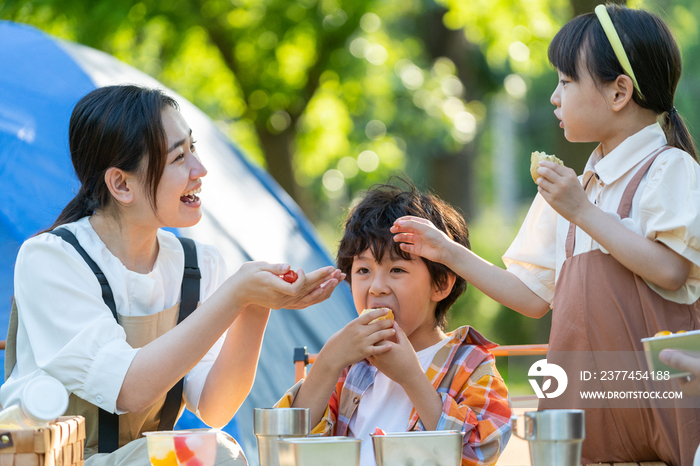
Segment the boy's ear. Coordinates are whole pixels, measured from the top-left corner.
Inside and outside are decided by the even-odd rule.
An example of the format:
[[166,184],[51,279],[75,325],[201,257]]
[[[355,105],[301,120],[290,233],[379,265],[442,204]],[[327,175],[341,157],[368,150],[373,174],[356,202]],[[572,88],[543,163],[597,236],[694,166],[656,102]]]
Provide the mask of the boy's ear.
[[617,77],[610,85],[609,92],[609,100],[612,111],[620,111],[632,100],[635,90],[633,82],[629,76],[622,74]]
[[456,280],[456,275],[453,273],[449,273],[443,286],[439,287],[436,285],[433,286],[432,296],[431,297],[434,302],[438,302],[448,297],[452,290]]

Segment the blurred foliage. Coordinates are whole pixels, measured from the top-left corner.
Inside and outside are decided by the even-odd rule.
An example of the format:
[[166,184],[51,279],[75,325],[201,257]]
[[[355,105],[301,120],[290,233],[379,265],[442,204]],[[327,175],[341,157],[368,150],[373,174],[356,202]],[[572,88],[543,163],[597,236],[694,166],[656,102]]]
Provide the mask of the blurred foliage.
[[335,0],[274,0],[256,1],[238,0],[112,1],[48,0],[28,2],[8,0],[0,10],[1,17],[36,25],[50,33],[101,49],[145,71],[190,100],[223,125],[253,159],[265,167],[315,221],[319,207],[330,199],[341,199],[346,203],[361,188],[386,179],[390,172],[406,169],[406,155],[413,147],[436,146],[442,151],[453,151],[475,137],[477,121],[484,115],[484,107],[461,100],[462,86],[449,59],[427,60],[421,39],[415,35],[426,7],[425,2],[400,0],[339,2]]
[[[547,60],[547,45],[558,29],[576,13],[591,11],[598,0],[144,0],[6,0],[0,4],[0,18],[32,24],[52,34],[101,49],[146,72],[200,107],[245,150],[246,155],[267,169],[298,202],[334,251],[341,231],[340,224],[346,210],[370,184],[386,181],[392,173],[405,172],[424,188],[431,189],[467,213],[474,251],[496,265],[512,240],[536,191],[528,175],[529,152],[536,149],[558,154],[567,164],[580,171],[592,147],[565,142],[548,99],[558,80]],[[700,112],[693,104],[700,98],[698,30],[700,3],[695,0],[629,0],[629,6],[648,8],[668,21],[682,49],[685,68],[676,99],[678,109],[692,129],[698,127]],[[470,323],[500,343],[546,342],[550,319],[530,320],[498,305],[470,286],[453,310],[449,327]],[[499,169],[492,162],[501,124],[490,117],[498,100],[508,102],[516,133],[514,166],[517,179],[508,188],[523,207],[505,214],[496,194]]]

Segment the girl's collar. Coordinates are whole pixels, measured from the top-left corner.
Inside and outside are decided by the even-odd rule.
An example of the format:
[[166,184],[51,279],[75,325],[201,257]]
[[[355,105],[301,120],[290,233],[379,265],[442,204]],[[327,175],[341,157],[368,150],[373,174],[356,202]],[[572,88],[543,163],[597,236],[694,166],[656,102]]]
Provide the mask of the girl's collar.
[[658,122],[646,127],[625,140],[613,150],[603,157],[600,145],[593,151],[585,167],[583,179],[586,179],[588,172],[596,173],[604,184],[609,184],[614,182],[640,163],[655,150],[667,144],[666,136]]

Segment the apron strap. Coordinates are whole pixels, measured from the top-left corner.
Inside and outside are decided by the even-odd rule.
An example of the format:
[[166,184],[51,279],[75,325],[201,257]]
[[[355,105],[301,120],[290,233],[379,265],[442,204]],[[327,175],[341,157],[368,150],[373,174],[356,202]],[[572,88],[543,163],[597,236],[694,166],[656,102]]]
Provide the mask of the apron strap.
[[648,170],[658,155],[671,148],[671,146],[664,146],[653,154],[637,172],[627,186],[622,196],[620,204],[617,212],[621,219],[629,217],[633,199],[641,180]]
[[184,250],[185,262],[183,277],[181,288],[181,303],[179,312],[178,323],[182,322],[186,318],[195,310],[200,299],[200,284],[201,274],[198,265],[198,261],[196,247],[194,241],[188,238],[178,237]]
[[[178,237],[183,247],[185,258],[185,263],[182,283],[181,288],[181,299],[178,320],[178,324],[186,318],[196,309],[200,296],[200,284],[201,274],[199,269],[195,244],[193,240],[188,238]],[[158,429],[159,431],[172,430],[176,421],[180,410],[184,386],[184,378],[181,378],[167,394],[162,411]]]
[[[183,247],[185,258],[185,264],[181,289],[181,302],[179,310],[178,324],[196,309],[200,294],[200,283],[201,275],[198,263],[195,243],[192,239],[178,237]],[[118,322],[115,300],[110,286],[103,272],[82,247],[73,233],[64,228],[58,228],[48,233],[56,235],[73,246],[92,270],[101,286],[103,300],[110,309],[114,317]],[[118,450],[119,432],[119,416],[115,413],[111,413],[99,408],[98,423],[98,453],[110,453]],[[159,430],[172,430],[180,410],[185,378],[181,378],[168,392],[161,414]]]
[[[573,253],[575,245],[575,225],[570,222],[570,224],[565,243],[565,250],[567,259],[571,257]],[[595,175],[595,173],[591,173],[587,180],[583,184],[583,188],[585,192],[591,180]]]
[[110,286],[104,274],[99,267],[87,253],[80,244],[72,232],[64,228],[58,228],[49,232],[48,233],[58,236],[73,246],[90,268],[96,277],[102,289],[102,296],[105,303],[110,309],[116,321],[118,320],[116,306],[113,294]]
[[[644,164],[637,172],[630,181],[624,191],[617,212],[621,219],[629,217],[634,196],[643,176],[645,175],[658,155],[671,148],[671,146],[664,146],[653,153]],[[575,245],[575,234],[576,224],[570,223],[565,244],[566,258],[572,257]],[[584,184],[584,192],[594,175],[592,174]]]
[[[87,253],[80,244],[74,234],[65,228],[58,228],[49,232],[61,238],[65,241],[72,245],[85,261],[95,275],[102,289],[102,296],[105,303],[110,309],[116,321],[118,321],[115,300],[110,286],[104,274],[99,267]],[[119,429],[119,419],[117,413],[111,413],[99,408],[98,417],[98,453],[110,453],[118,449]]]

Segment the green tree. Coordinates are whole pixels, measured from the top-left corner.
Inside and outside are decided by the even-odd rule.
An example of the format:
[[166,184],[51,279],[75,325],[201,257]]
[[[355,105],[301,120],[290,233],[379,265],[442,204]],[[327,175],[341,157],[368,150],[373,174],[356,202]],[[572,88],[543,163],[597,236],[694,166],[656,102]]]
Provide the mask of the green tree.
[[[356,191],[370,183],[386,179],[389,172],[406,169],[406,154],[414,147],[428,146],[453,151],[474,137],[481,106],[471,113],[468,103],[460,99],[462,88],[451,62],[426,56],[422,40],[409,32],[418,30],[425,7],[423,2],[307,0],[292,2],[281,0],[249,1],[245,0],[107,1],[48,0],[36,2],[11,0],[2,4],[1,17],[37,25],[55,34],[104,50],[142,69],[194,102],[211,116],[225,124],[233,137],[297,200],[312,219],[317,219],[318,205],[333,197],[345,205]],[[441,108],[448,98],[452,105],[449,116]],[[459,113],[462,123],[456,125],[453,117]]]
[[[55,35],[101,49],[146,72],[192,101],[220,124],[251,158],[263,165],[304,210],[332,245],[342,213],[360,191],[396,172],[405,172],[419,184],[433,190],[468,214],[474,250],[496,264],[515,234],[519,220],[494,211],[495,172],[491,159],[501,126],[490,118],[497,102],[505,97],[517,112],[518,194],[529,204],[536,187],[527,178],[529,153],[536,148],[560,155],[568,165],[580,172],[593,147],[567,143],[556,124],[549,98],[558,78],[547,62],[547,47],[554,34],[574,15],[591,11],[601,0],[296,0],[93,0],[7,0],[0,4],[0,18],[32,24]],[[669,22],[683,50],[685,69],[676,106],[692,127],[700,122],[700,114],[692,104],[700,97],[698,81],[698,24],[700,5],[696,0],[629,0],[628,5],[648,8]],[[546,342],[549,322],[529,320],[500,306],[470,287],[453,311],[453,324],[472,323],[503,342]]]

